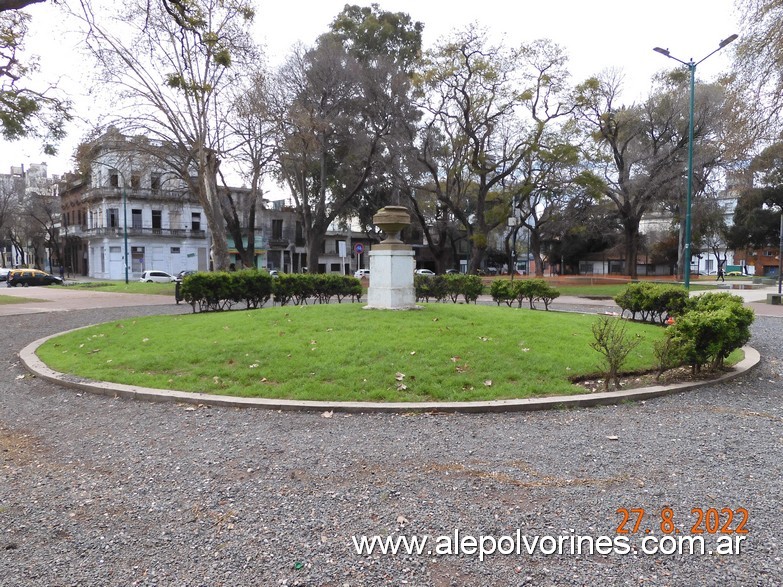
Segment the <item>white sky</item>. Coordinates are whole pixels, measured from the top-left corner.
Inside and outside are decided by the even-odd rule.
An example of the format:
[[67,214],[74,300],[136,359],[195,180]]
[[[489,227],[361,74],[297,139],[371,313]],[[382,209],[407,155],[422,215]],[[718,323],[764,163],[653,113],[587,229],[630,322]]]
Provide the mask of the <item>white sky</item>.
[[[476,22],[488,28],[492,35],[513,45],[546,37],[563,46],[570,57],[569,67],[575,83],[608,68],[620,69],[625,76],[626,102],[632,102],[643,96],[656,72],[677,65],[651,49],[655,46],[667,47],[673,55],[687,62],[692,57],[697,61],[715,49],[720,41],[739,30],[734,0],[661,0],[645,3],[626,0],[438,0],[377,0],[382,10],[407,12],[414,19],[424,23],[424,47],[430,48],[437,39],[455,29]],[[40,79],[59,84],[74,100],[76,117],[94,123],[101,112],[89,95],[88,81],[91,65],[79,52],[80,37],[66,34],[72,26],[65,21],[62,12],[48,2],[28,8],[33,17],[27,50],[40,56]],[[364,0],[257,0],[257,13],[254,28],[256,40],[266,46],[270,64],[278,63],[297,40],[309,44],[326,29],[346,3],[368,5]],[[7,173],[11,165],[47,162],[50,174],[61,174],[72,169],[71,154],[87,128],[84,123],[74,123],[69,129],[70,136],[62,143],[58,157],[45,157],[36,141],[7,142],[0,139],[0,172]],[[730,51],[725,49],[697,67],[697,77],[710,80],[727,68]]]

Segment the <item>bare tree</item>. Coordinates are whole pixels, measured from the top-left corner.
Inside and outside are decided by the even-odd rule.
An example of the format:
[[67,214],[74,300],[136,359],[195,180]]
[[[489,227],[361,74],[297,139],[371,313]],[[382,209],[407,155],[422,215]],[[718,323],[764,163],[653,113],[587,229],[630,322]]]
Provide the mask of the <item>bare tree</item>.
[[114,123],[128,134],[143,134],[166,146],[163,163],[176,164],[174,168],[197,195],[202,206],[212,235],[212,256],[216,269],[227,269],[229,262],[224,216],[224,205],[218,185],[222,140],[226,130],[225,106],[228,89],[234,85],[244,62],[252,58],[255,50],[246,29],[254,14],[247,0],[188,0],[190,26],[182,27],[173,20],[163,0],[137,0],[127,5],[127,13],[121,16],[121,25],[102,22],[85,4],[82,15],[89,28],[88,43],[101,68],[105,82],[115,89],[124,109],[119,111]]
[[225,198],[225,214],[228,229],[244,266],[249,267],[254,266],[255,248],[255,232],[257,212],[263,205],[262,179],[272,172],[276,154],[276,145],[274,139],[274,123],[269,108],[269,95],[268,78],[265,72],[257,68],[247,77],[247,81],[239,87],[235,100],[233,114],[228,123],[231,132],[232,152],[234,162],[239,165],[241,175],[249,185],[249,189],[241,195],[225,187],[227,194]]

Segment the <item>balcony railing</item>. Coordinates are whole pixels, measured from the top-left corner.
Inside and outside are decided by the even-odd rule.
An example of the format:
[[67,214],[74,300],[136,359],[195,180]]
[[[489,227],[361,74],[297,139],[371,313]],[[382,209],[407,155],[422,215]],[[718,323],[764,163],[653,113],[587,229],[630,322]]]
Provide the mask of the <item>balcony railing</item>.
[[151,199],[165,201],[197,201],[197,197],[185,189],[177,190],[170,190],[143,188],[96,187],[84,191],[82,195],[82,200],[89,200],[97,198],[110,198],[121,200],[123,196],[123,189],[128,200],[142,200]]
[[[153,236],[202,239],[206,238],[206,232],[202,230],[176,229],[164,228],[139,227],[128,226],[127,230],[128,236],[138,237],[143,236]],[[103,227],[101,228],[94,228],[83,231],[83,234],[87,236],[105,236],[122,237],[124,232],[122,227],[113,227],[107,228]]]

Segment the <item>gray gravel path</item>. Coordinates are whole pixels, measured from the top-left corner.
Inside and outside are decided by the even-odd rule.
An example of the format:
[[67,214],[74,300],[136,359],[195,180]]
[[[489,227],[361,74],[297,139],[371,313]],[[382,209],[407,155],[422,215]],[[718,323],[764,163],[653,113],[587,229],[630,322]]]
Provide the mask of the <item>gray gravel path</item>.
[[[752,343],[762,354],[762,365],[737,381],[639,404],[552,412],[472,415],[323,415],[143,403],[75,393],[26,376],[15,354],[24,344],[46,335],[88,323],[146,313],[187,312],[186,307],[124,308],[74,312],[0,317],[2,357],[8,369],[0,381],[0,586],[263,586],[286,585],[335,586],[655,585],[776,586],[783,584],[781,477],[783,465],[783,403],[780,318],[757,318]],[[672,507],[678,528],[690,535],[693,508],[748,508],[748,536],[739,556],[635,554],[492,555],[482,562],[475,556],[361,556],[354,553],[352,535],[429,534],[514,535],[616,535],[620,508],[645,508],[656,537],[662,508]],[[631,535],[629,544],[638,545],[642,535]],[[705,534],[706,545],[713,546],[716,537]]]

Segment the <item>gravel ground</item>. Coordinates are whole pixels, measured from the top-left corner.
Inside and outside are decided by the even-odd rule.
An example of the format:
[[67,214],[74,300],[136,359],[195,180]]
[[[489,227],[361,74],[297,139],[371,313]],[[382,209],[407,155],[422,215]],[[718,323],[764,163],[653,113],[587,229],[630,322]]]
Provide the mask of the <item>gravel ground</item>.
[[[25,344],[44,335],[96,321],[94,310],[2,318],[2,351],[8,372],[0,381],[0,586],[331,586],[430,585],[435,586],[562,585],[779,586],[783,576],[781,557],[783,437],[781,318],[757,318],[752,343],[762,354],[761,366],[734,382],[637,404],[532,413],[469,415],[334,415],[191,407],[120,400],[80,394],[26,376],[15,353]],[[480,535],[572,536],[616,536],[620,508],[646,508],[647,514],[638,533],[629,535],[629,545],[639,547],[645,527],[658,537],[662,507],[672,507],[677,528],[690,535],[694,508],[748,508],[748,533],[739,555],[553,554],[491,555],[481,562],[477,556],[356,555],[351,536],[365,534]],[[174,307],[102,309],[100,321],[138,314],[189,311]],[[716,535],[704,534],[707,549],[717,543]]]

